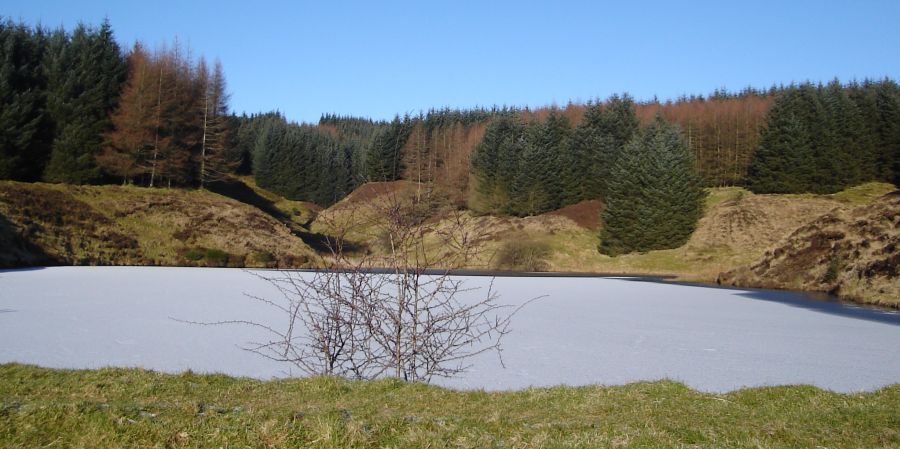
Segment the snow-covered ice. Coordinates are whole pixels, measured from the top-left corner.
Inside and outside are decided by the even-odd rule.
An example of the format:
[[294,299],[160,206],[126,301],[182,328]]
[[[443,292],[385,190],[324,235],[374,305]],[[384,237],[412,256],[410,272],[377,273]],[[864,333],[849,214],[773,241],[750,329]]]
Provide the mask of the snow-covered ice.
[[[723,392],[753,385],[810,384],[841,392],[871,390],[900,381],[900,315],[807,299],[799,293],[711,288],[610,278],[508,277],[494,280],[503,304],[517,304],[539,295],[549,296],[527,306],[513,319],[513,331],[504,339],[504,369],[494,354],[479,355],[464,376],[434,382],[454,388],[500,390],[553,385],[620,384],[643,380],[674,379],[702,391]],[[283,317],[243,295],[272,296],[277,294],[269,284],[239,269],[120,267],[57,267],[0,271],[0,363],[19,362],[51,367],[86,368],[109,366],[133,366],[169,372],[188,370],[265,378],[298,375],[287,365],[267,360],[238,348],[260,334],[247,327],[190,325],[172,319],[204,321],[247,319],[280,325]],[[467,286],[486,285],[490,278],[470,277]]]

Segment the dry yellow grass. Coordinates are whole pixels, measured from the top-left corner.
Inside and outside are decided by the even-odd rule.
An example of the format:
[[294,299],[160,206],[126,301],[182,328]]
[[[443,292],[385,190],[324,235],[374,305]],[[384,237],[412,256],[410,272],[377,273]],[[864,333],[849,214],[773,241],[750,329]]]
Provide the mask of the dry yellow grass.
[[[849,210],[857,206],[868,204],[894,189],[890,184],[870,183],[831,195],[756,195],[744,189],[735,187],[709,189],[706,211],[695,232],[687,243],[679,248],[609,257],[598,253],[599,230],[581,226],[565,216],[550,214],[525,218],[475,215],[471,212],[463,212],[471,228],[484,235],[478,240],[482,247],[479,257],[468,262],[467,269],[499,269],[495,256],[508,242],[529,241],[551,248],[545,264],[547,271],[658,275],[673,276],[681,280],[705,282],[715,282],[722,273],[749,265],[780,245],[796,230],[826,214]],[[385,199],[369,198],[367,202],[342,202],[320,213],[330,221],[355,224],[349,238],[368,245],[370,250],[376,254],[386,249],[378,245],[379,214],[369,206]],[[451,224],[445,209],[438,209],[431,225],[438,229],[448,229]],[[439,240],[426,236],[426,248],[436,253],[447,250],[439,246]],[[413,184],[409,184],[403,189],[393,191],[393,195],[412,195]],[[858,291],[850,298],[864,301],[872,295]],[[328,226],[316,221],[313,228],[328,233]]]
[[722,276],[723,281],[734,285],[826,291],[834,292],[847,299],[896,307],[900,306],[900,217],[900,193],[893,193],[852,209],[837,208],[798,228],[788,237],[753,263]]
[[[286,226],[274,218],[247,204],[204,190],[157,189],[129,186],[76,186],[56,184],[29,184],[0,181],[0,212],[9,223],[7,234],[21,234],[27,231],[27,241],[59,263],[72,264],[204,265],[213,262],[217,265],[246,266],[264,266],[271,263],[286,266],[305,266],[314,252]],[[184,256],[194,248],[218,250],[227,253],[228,260],[193,260]],[[48,210],[46,216],[38,216],[33,212],[25,213],[25,203]],[[17,265],[6,260],[6,265]]]
[[[384,205],[388,199],[406,201],[427,191],[425,186],[403,181],[366,185],[325,211],[309,203],[287,200],[256,186],[250,178],[243,178],[240,188],[258,201],[245,203],[207,191],[143,188],[127,186],[75,186],[0,182],[0,243],[9,248],[0,264],[9,266],[45,263],[203,265],[210,261],[186,258],[188,252],[219,250],[231,255],[225,263],[237,266],[305,266],[315,259],[315,252],[294,234],[304,234],[306,225],[312,233],[333,234],[340,228],[348,230],[346,238],[377,258],[388,253],[383,237]],[[435,233],[424,234],[425,250],[434,261],[450,250],[437,235],[458,225],[461,219],[481,250],[465,263],[467,268],[486,270],[501,268],[495,255],[511,242],[533,242],[550,250],[541,265],[548,271],[664,275],[692,281],[715,282],[721,274],[751,265],[785,244],[792,233],[826,214],[841,214],[876,200],[895,188],[890,184],[870,183],[830,195],[756,195],[738,187],[709,189],[706,211],[690,241],[679,248],[611,257],[598,254],[599,234],[596,224],[582,226],[562,212],[522,218],[481,215],[457,209],[446,195],[435,194],[421,212]],[[841,293],[854,300],[888,302],[885,298],[894,295],[895,279],[885,288],[846,282]],[[821,289],[807,284],[780,283],[787,288]],[[577,218],[585,225],[586,206],[580,206]],[[773,285],[759,280],[745,285]],[[24,216],[22,210],[29,207],[33,216]],[[824,270],[820,265],[813,272]]]

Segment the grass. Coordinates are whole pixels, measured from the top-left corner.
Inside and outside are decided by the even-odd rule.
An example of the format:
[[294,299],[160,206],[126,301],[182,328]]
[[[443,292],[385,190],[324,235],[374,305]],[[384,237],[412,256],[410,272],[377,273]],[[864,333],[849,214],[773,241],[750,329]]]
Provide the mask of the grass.
[[900,384],[865,394],[837,394],[804,385],[747,389],[721,395],[700,393],[672,381],[645,382],[613,387],[557,387],[508,392],[459,392],[431,386],[393,381],[356,382],[330,378],[260,381],[216,375],[171,375],[135,369],[108,369],[81,371],[55,370],[15,364],[0,365],[0,447],[116,448],[121,447],[217,447],[316,448],[361,447],[551,448],[574,447],[653,448],[724,447],[735,448],[900,447]]
[[726,201],[734,201],[739,200],[746,195],[750,195],[752,193],[744,188],[734,186],[732,187],[726,187],[706,188],[707,193],[705,206],[707,210]]
[[860,205],[867,204],[875,199],[893,191],[898,188],[889,183],[882,183],[872,182],[849,188],[829,196],[836,200],[854,205]]
[[[576,226],[567,221],[561,223],[548,217],[530,217],[526,218],[480,216],[479,229],[488,232],[488,238],[482,243],[484,252],[469,264],[471,268],[482,269],[497,268],[504,249],[510,242],[527,241],[547,247],[549,251],[544,269],[548,271],[568,271],[634,274],[667,275],[690,281],[714,282],[720,273],[748,264],[761,257],[772,242],[755,242],[751,245],[731,246],[717,242],[707,243],[704,238],[697,238],[678,248],[610,257],[599,254],[597,248],[600,242],[599,231]],[[706,208],[707,216],[730,205],[738,204],[749,198],[757,198],[756,206],[762,215],[768,216],[771,208],[785,207],[776,201],[780,198],[787,198],[798,206],[816,201],[836,207],[841,205],[854,206],[868,203],[893,189],[893,185],[881,183],[869,183],[831,195],[755,195],[741,187],[707,188]],[[365,208],[355,210],[357,226],[347,237],[358,242],[373,242],[374,229],[379,220],[379,216],[367,213]],[[345,206],[338,206],[322,212],[332,217],[339,217],[336,221],[350,221],[350,210]],[[430,252],[438,253],[446,249],[442,246],[425,238]],[[312,228],[321,232],[330,232],[316,223]],[[783,231],[787,235],[795,228],[787,225]],[[382,249],[377,245],[370,246],[377,253]],[[748,232],[737,227],[729,232]]]
[[867,204],[879,197],[898,189],[893,184],[881,182],[869,182],[857,186],[851,187],[836,193],[819,195],[810,193],[798,194],[785,194],[780,196],[798,198],[823,198],[835,200],[853,206],[857,206]]
[[[156,265],[179,266],[187,265],[230,266],[240,265],[294,267],[305,266],[313,252],[282,220],[255,206],[232,199],[208,190],[173,189],[130,186],[80,186],[38,183],[28,184],[0,180],[0,212],[19,229],[31,229],[30,240],[38,250],[53,256],[57,263],[73,264]],[[198,257],[188,252],[195,248],[212,248],[220,251]],[[258,258],[252,256],[256,253],[268,253],[268,257]],[[303,219],[302,213],[291,216],[295,220]],[[5,256],[0,252],[0,265]]]
[[273,206],[299,225],[306,225],[314,219],[318,211],[318,206],[308,202],[289,200],[283,197],[258,186],[253,176],[239,176],[238,179],[260,196],[271,202]]

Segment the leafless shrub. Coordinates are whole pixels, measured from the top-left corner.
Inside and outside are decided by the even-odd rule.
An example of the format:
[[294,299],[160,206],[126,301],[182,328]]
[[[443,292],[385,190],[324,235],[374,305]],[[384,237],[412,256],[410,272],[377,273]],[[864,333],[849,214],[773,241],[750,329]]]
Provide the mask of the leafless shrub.
[[547,260],[551,254],[550,246],[545,243],[530,241],[521,239],[507,241],[500,249],[497,254],[497,268],[502,269],[509,270],[533,272],[546,270],[548,265]]
[[521,308],[500,304],[492,280],[486,289],[468,288],[462,279],[451,276],[452,269],[466,263],[478,250],[479,231],[464,214],[456,214],[438,224],[430,224],[419,215],[421,196],[412,199],[391,196],[369,204],[378,220],[375,232],[384,236],[390,249],[386,257],[377,257],[366,255],[351,257],[344,252],[346,237],[361,222],[345,217],[325,224],[331,231],[327,244],[329,252],[321,261],[323,269],[308,273],[289,271],[252,273],[276,287],[282,296],[276,299],[251,296],[255,301],[278,310],[285,320],[280,327],[246,320],[224,321],[204,324],[240,324],[262,329],[271,338],[249,344],[244,348],[273,360],[291,363],[307,374],[322,374],[364,379],[390,376],[412,381],[429,381],[435,377],[450,377],[463,372],[473,356],[492,351],[500,357],[503,337],[509,333],[511,320]]

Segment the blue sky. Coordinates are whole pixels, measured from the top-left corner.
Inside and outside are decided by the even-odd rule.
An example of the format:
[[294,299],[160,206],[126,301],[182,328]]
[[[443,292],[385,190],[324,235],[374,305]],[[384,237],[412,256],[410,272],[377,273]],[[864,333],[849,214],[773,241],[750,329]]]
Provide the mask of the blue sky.
[[178,37],[198,54],[222,59],[232,94],[232,110],[251,112],[279,109],[291,120],[314,121],[324,112],[383,118],[440,106],[463,107],[498,105],[537,106],[608,97],[611,93],[628,92],[640,99],[673,98],[682,94],[707,93],[721,86],[735,91],[749,85],[761,87],[801,80],[858,79],[866,77],[900,77],[900,1],[823,1],[684,2],[662,1],[574,2],[474,1],[428,2],[173,1],[85,1],[0,0],[0,15],[53,27],[61,25],[70,28],[80,21],[96,24],[108,16],[120,43],[129,46],[138,39],[152,46]]

